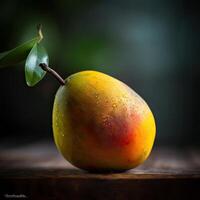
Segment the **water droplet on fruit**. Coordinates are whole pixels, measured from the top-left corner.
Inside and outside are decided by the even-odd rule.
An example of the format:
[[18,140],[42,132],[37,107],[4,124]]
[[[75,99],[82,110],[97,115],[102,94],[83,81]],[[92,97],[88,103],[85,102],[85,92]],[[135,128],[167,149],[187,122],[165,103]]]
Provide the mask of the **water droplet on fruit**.
[[100,100],[100,97],[98,93],[95,93],[96,103],[98,104]]
[[115,104],[112,104],[113,109],[115,109],[117,106],[117,104],[113,103]]
[[103,122],[103,125],[106,127],[110,127],[111,126],[110,117],[111,116],[107,115],[102,118]]
[[98,94],[98,93],[96,93],[94,94],[97,99],[99,95]]

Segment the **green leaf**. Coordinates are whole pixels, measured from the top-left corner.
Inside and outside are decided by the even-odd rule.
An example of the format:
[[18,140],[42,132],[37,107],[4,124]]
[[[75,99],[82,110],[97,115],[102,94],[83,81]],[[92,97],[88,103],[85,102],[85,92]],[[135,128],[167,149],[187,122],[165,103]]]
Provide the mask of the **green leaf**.
[[5,67],[11,65],[16,64],[24,60],[25,60],[31,49],[34,45],[34,44],[38,42],[40,38],[38,37],[36,37],[21,45],[9,51],[8,51],[1,53],[0,54],[0,68],[3,67]]
[[48,67],[48,55],[46,51],[42,45],[38,43],[36,43],[31,50],[26,60],[25,65],[25,73],[26,81],[28,86],[33,86],[37,83],[45,76],[46,72],[44,70],[43,71],[39,65],[41,63],[45,63]]

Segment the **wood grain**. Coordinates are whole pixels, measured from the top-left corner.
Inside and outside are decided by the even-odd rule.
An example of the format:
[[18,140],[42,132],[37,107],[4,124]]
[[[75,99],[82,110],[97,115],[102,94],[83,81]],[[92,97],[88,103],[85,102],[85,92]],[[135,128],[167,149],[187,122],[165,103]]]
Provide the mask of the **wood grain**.
[[62,158],[56,149],[54,143],[34,143],[36,144],[18,147],[0,148],[0,174],[1,194],[5,199],[5,194],[25,194],[27,198],[40,199],[67,199],[94,199],[129,199],[134,197],[134,199],[172,199],[187,198],[194,199],[199,192],[200,188],[200,149],[178,149],[160,148],[154,149],[148,160],[142,165],[136,168],[123,173],[93,174],[76,168]]

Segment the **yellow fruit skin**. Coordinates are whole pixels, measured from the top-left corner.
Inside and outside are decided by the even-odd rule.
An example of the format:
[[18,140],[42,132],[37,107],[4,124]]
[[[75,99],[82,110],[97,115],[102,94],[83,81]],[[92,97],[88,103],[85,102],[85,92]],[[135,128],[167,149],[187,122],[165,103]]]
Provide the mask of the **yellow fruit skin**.
[[84,71],[74,74],[67,78],[65,86],[61,86],[58,90],[55,98],[53,110],[53,130],[55,142],[62,155],[72,164],[79,168],[92,171],[117,170],[127,170],[137,166],[146,160],[151,151],[154,142],[156,129],[155,125],[155,121],[152,113],[148,106],[142,98],[130,88],[122,82],[112,77],[97,71]]

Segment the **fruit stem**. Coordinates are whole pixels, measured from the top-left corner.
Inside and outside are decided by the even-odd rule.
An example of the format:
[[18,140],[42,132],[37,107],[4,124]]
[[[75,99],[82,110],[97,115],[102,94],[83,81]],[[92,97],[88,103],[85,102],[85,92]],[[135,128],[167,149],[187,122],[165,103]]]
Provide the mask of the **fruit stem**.
[[39,66],[45,71],[49,73],[55,78],[58,80],[61,85],[65,85],[65,80],[55,71],[44,63],[40,63]]

